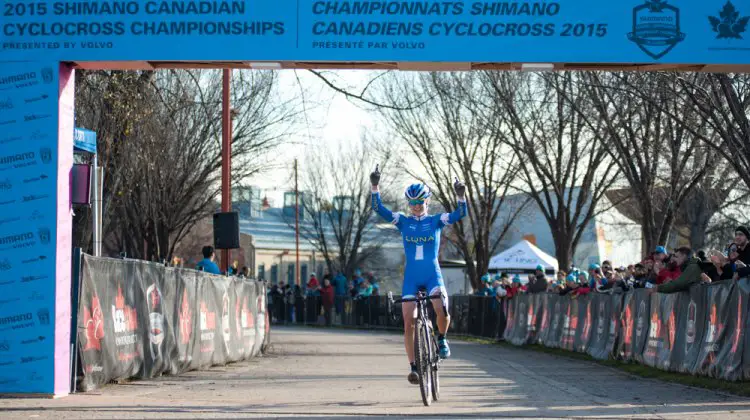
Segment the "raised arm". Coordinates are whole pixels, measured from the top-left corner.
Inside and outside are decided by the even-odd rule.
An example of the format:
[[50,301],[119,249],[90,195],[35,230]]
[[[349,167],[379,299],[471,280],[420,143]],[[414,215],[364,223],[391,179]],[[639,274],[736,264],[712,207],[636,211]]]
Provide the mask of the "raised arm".
[[465,197],[465,185],[456,179],[456,181],[454,184],[454,189],[458,199],[458,206],[453,212],[449,213],[443,213],[440,217],[440,221],[442,225],[451,225],[459,221],[467,215],[467,205]]
[[380,173],[377,166],[375,171],[371,173],[370,177],[372,188],[371,198],[373,210],[379,214],[385,220],[396,225],[398,224],[400,217],[400,213],[394,213],[382,204],[379,188]]

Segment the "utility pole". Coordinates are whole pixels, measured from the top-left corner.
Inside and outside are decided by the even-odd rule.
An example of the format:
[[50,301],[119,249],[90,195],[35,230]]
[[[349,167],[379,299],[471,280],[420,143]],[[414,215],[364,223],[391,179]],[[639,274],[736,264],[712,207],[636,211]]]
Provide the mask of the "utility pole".
[[[222,92],[222,150],[221,185],[222,197],[221,208],[222,212],[227,212],[231,211],[231,128],[230,89],[231,69],[223,69]],[[224,249],[221,254],[221,271],[225,273],[229,270],[230,250]]]
[[302,286],[301,285],[300,278],[299,245],[299,202],[298,179],[298,162],[295,157],[294,167],[295,187],[295,228],[296,250],[295,278],[295,284]]

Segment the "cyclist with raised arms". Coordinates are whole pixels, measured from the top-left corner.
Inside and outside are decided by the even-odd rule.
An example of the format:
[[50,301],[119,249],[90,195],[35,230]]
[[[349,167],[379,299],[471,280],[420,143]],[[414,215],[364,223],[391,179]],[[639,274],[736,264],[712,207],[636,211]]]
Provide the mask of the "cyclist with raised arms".
[[[411,215],[393,212],[385,207],[382,203],[379,190],[380,173],[377,168],[370,176],[372,187],[372,208],[383,218],[397,227],[402,235],[406,260],[404,279],[402,289],[402,298],[414,298],[421,287],[425,288],[431,296],[441,295],[441,299],[432,299],[431,302],[437,316],[439,356],[444,359],[450,357],[450,351],[446,337],[450,322],[450,316],[448,312],[448,298],[438,261],[438,255],[442,228],[457,222],[467,214],[467,206],[465,198],[466,186],[456,179],[454,189],[458,199],[458,207],[454,212],[437,215],[427,215],[427,209],[431,192],[427,186],[419,183],[410,185],[405,191],[405,197],[408,201]],[[419,377],[414,358],[414,320],[416,316],[416,302],[403,302],[402,309],[404,324],[404,343],[411,370],[408,376],[408,381],[413,384],[419,384]]]

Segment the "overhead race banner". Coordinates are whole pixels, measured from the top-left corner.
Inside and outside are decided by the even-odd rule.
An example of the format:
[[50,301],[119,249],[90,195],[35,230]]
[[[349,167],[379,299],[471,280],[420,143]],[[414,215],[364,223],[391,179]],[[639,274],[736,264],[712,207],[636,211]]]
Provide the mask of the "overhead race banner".
[[105,1],[5,0],[0,11],[0,60],[39,59],[74,61],[126,60],[343,61],[556,62],[609,63],[750,64],[750,47],[746,35],[750,4],[736,0],[624,0],[613,2],[595,0],[481,1],[401,0],[392,1],[244,0],[125,0]]
[[164,373],[175,374],[246,359],[258,355],[268,336],[265,306],[265,289],[261,283],[241,281],[237,279],[215,276],[192,270],[166,268],[160,265],[141,261],[108,259],[84,256],[78,329],[80,360],[81,387],[85,392],[117,379],[154,377]]

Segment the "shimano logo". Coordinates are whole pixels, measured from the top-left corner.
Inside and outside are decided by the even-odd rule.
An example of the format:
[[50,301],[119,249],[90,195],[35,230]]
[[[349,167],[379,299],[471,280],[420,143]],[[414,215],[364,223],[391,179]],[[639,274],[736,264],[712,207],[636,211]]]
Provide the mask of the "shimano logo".
[[28,81],[33,80],[37,77],[35,72],[30,72],[21,74],[8,76],[4,77],[0,77],[0,85],[19,83]]
[[14,315],[0,318],[0,325],[5,325],[19,323],[27,321],[33,321],[33,313],[26,313],[24,314]]
[[0,157],[0,164],[10,164],[27,161],[35,158],[35,152],[26,152],[22,153]]
[[32,240],[34,239],[34,235],[32,232],[20,234],[0,237],[0,245],[10,245]]

